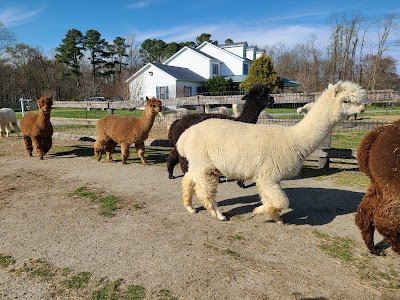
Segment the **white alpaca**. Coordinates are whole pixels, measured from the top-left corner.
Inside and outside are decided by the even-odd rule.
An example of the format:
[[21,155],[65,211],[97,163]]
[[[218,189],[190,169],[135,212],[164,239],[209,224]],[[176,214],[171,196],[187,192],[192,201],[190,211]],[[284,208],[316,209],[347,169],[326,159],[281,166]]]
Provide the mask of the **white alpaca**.
[[192,196],[194,191],[205,208],[210,211],[211,215],[221,220],[226,220],[218,208],[215,201],[219,175],[221,173],[232,179],[251,179],[255,182],[261,197],[262,205],[253,209],[253,215],[267,215],[277,222],[281,222],[280,213],[289,207],[289,200],[280,187],[281,180],[295,176],[300,170],[304,159],[317,148],[321,141],[332,132],[333,127],[349,115],[359,113],[367,99],[365,90],[355,83],[347,82],[339,82],[334,85],[330,85],[321,95],[310,112],[296,125],[290,126],[251,124],[218,119],[212,119],[206,120],[187,129],[180,137],[177,143],[177,149],[180,155],[187,158],[189,162],[189,170],[184,176],[182,182],[182,190],[183,202],[187,210],[191,213],[197,212],[192,205]]
[[9,137],[9,133],[11,132],[11,128],[10,124],[12,124],[15,130],[17,136],[19,136],[19,129],[17,121],[16,113],[10,108],[1,108],[0,111],[0,134],[2,138],[6,132],[6,137]]
[[234,117],[237,118],[240,116],[243,110],[243,105],[241,104],[234,103],[233,105],[232,103],[232,108]]
[[308,103],[301,107],[297,108],[297,113],[299,116],[302,112],[305,116],[308,113],[313,106],[315,102],[311,102],[309,103]]
[[205,107],[205,113],[210,113],[219,114],[230,115],[228,108],[223,106],[212,108],[210,108],[207,104]]
[[189,110],[185,108],[169,109],[165,109],[165,107],[163,107],[159,114],[161,118],[167,118],[174,119],[181,118],[187,115],[191,114],[190,110]]
[[264,110],[259,114],[259,119],[273,119],[273,116],[269,114]]

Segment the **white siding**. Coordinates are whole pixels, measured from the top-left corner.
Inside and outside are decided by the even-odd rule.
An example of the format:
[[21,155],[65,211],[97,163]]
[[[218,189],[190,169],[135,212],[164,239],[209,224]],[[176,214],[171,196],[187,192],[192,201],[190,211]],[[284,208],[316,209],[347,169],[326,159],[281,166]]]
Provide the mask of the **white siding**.
[[226,45],[222,47],[220,47],[242,58],[245,58],[245,44],[240,44],[236,45]]
[[[154,66],[150,66],[144,69],[141,74],[129,83],[130,100],[140,99],[140,97],[156,97],[156,86],[168,86],[169,93],[169,97],[171,98],[175,97],[175,88],[176,80],[172,77]],[[153,72],[153,76],[150,76],[149,72]]]
[[209,59],[194,51],[189,49],[187,49],[178,56],[174,58],[170,61],[168,61],[167,65],[172,66],[187,68],[207,79],[210,78],[211,73]]
[[256,53],[256,59],[260,57],[264,52],[265,54],[265,51],[263,50],[257,50]]
[[[243,75],[243,60],[233,54],[227,53],[218,47],[210,44],[205,44],[200,50],[205,53],[223,62],[221,65],[220,75],[222,76]],[[210,75],[205,78],[210,78],[211,72]]]
[[246,50],[246,58],[250,60],[255,60],[256,56],[256,51],[255,47],[248,47]]

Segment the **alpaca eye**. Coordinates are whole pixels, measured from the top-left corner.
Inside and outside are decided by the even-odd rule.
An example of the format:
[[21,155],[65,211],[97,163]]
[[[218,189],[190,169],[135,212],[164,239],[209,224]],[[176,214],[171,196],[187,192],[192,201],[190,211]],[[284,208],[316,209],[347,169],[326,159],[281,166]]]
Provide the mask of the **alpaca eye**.
[[345,101],[342,102],[344,103],[350,103],[350,101],[349,100],[345,100]]

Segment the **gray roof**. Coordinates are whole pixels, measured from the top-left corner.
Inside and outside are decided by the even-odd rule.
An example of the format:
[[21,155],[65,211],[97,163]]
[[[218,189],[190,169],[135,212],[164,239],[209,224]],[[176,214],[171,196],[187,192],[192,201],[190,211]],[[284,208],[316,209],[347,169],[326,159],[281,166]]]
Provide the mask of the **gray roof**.
[[207,81],[208,80],[187,68],[178,67],[165,65],[163,64],[155,64],[153,65],[162,70],[178,80],[184,81],[203,82]]
[[191,49],[200,54],[212,60],[220,61],[220,60],[200,50],[191,48]]

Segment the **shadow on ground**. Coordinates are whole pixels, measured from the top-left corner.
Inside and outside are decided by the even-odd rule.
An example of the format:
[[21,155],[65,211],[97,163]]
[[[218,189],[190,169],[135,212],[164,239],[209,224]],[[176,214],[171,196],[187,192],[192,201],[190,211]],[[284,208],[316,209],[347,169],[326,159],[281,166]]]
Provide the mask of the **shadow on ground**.
[[[345,215],[351,213],[355,213],[364,193],[350,191],[346,190],[323,188],[287,188],[283,190],[289,198],[291,211],[284,213],[282,216],[283,221],[288,224],[305,225],[303,224],[314,225],[322,225],[330,223],[336,217],[340,215]],[[226,211],[226,216],[230,217],[247,214],[251,215],[253,209],[262,204],[259,200],[259,194],[249,196],[240,197],[219,201],[217,206],[222,207],[236,206]]]

